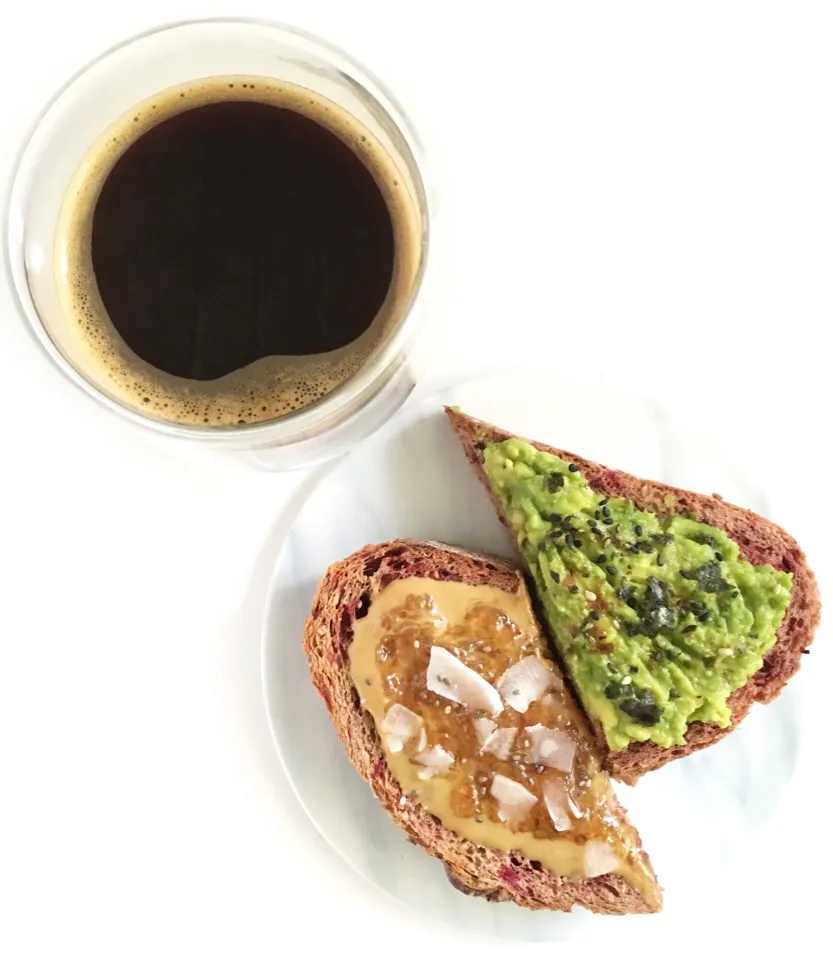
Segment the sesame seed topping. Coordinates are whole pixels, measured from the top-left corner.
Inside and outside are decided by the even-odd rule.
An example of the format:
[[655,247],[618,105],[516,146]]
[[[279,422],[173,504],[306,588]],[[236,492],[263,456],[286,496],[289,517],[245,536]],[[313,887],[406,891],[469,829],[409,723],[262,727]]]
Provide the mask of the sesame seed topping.
[[594,601],[598,598],[595,593],[589,590],[585,590],[585,598],[589,601]]
[[578,471],[578,467],[575,463],[571,463],[569,466],[569,471],[574,473]]

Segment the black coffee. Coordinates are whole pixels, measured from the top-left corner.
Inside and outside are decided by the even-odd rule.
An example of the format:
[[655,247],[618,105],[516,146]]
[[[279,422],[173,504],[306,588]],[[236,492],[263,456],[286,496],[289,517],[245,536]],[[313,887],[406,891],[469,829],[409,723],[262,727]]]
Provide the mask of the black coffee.
[[218,424],[263,420],[286,414],[332,391],[361,365],[408,300],[415,276],[418,239],[414,217],[392,161],[369,131],[332,104],[299,88],[253,78],[219,78],[165,92],[136,108],[89,154],[65,200],[58,251],[64,262],[63,295],[88,344],[127,401],[169,419]]

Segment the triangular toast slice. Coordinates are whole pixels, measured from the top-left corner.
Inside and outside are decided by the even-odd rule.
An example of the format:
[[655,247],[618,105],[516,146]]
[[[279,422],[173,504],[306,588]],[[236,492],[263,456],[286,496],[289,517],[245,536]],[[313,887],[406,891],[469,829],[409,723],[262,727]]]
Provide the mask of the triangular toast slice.
[[536,909],[569,910],[576,905],[604,914],[647,913],[660,909],[661,892],[636,830],[630,825],[601,766],[594,737],[548,651],[545,636],[534,615],[522,572],[504,562],[441,544],[402,540],[368,546],[329,567],[316,593],[303,640],[312,678],[350,759],[393,820],[424,850],[443,861],[450,883],[465,893]]
[[820,600],[815,579],[796,540],[773,522],[720,499],[636,477],[538,442],[529,441],[447,407],[449,421],[524,559],[539,607],[570,680],[594,728],[609,772],[631,785],[643,774],[718,741],[738,725],[754,702],[771,702],[798,669],[820,619]]

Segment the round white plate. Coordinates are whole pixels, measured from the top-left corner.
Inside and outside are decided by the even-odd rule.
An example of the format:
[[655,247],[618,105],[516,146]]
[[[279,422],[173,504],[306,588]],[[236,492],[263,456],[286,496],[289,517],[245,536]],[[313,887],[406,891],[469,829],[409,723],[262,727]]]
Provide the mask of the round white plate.
[[769,708],[755,707],[739,729],[716,746],[645,777],[636,788],[616,788],[639,831],[666,893],[664,912],[650,917],[597,917],[577,908],[570,915],[528,911],[511,904],[493,904],[458,893],[447,881],[441,864],[410,843],[391,822],[345,756],[326,711],[308,677],[300,636],[317,584],[328,565],[367,544],[402,537],[438,540],[510,556],[513,548],[446,421],[442,408],[446,402],[505,428],[643,476],[703,492],[719,492],[727,499],[766,514],[766,498],[710,441],[676,425],[654,404],[640,398],[528,375],[502,376],[462,384],[432,398],[417,398],[381,431],[346,456],[315,488],[295,518],[275,567],[264,628],[263,665],[266,703],[277,749],[297,796],[321,834],[357,872],[394,897],[434,917],[483,934],[534,940],[562,940],[610,935],[667,940],[682,918],[698,926],[706,915],[717,929],[723,909],[730,916],[734,905],[719,891],[743,888],[744,851],[770,818],[793,772],[797,745],[796,704],[790,690]]

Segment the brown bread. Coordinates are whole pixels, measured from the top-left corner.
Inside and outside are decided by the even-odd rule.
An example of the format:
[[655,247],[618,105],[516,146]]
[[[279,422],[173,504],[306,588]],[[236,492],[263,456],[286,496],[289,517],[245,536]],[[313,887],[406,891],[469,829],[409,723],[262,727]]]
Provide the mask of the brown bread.
[[[632,785],[645,773],[717,742],[737,726],[755,702],[767,703],[775,699],[798,669],[819,622],[821,605],[815,578],[798,543],[781,527],[749,510],[726,502],[716,495],[704,495],[639,478],[585,459],[572,453],[529,440],[536,448],[576,464],[594,491],[604,496],[628,498],[641,509],[659,514],[690,513],[700,521],[723,530],[738,544],[742,555],[753,564],[770,564],[776,569],[793,573],[793,584],[790,602],[773,647],[765,656],[763,666],[745,685],[730,695],[731,724],[724,729],[713,723],[694,722],[688,726],[685,745],[666,748],[652,742],[632,743],[625,751],[609,752],[604,736],[597,731],[600,749],[606,752],[605,766],[613,776]],[[483,469],[480,444],[503,441],[515,435],[446,407],[447,416],[463,447],[466,456],[491,496],[490,484]],[[501,514],[497,501],[491,497],[503,523],[511,532],[511,526]]]
[[366,547],[329,567],[319,586],[306,624],[303,642],[313,682],[325,704],[349,758],[393,820],[404,830],[412,841],[443,862],[450,882],[461,891],[496,901],[509,900],[532,909],[570,910],[575,904],[597,913],[610,914],[647,913],[657,909],[619,875],[609,874],[590,879],[573,879],[555,875],[536,861],[531,861],[518,854],[476,846],[448,829],[412,797],[404,794],[386,764],[383,748],[372,717],[362,707],[350,674],[348,654],[355,621],[367,614],[373,596],[395,579],[421,577],[497,587],[514,593],[522,583],[522,575],[507,563],[440,544],[401,540]]

